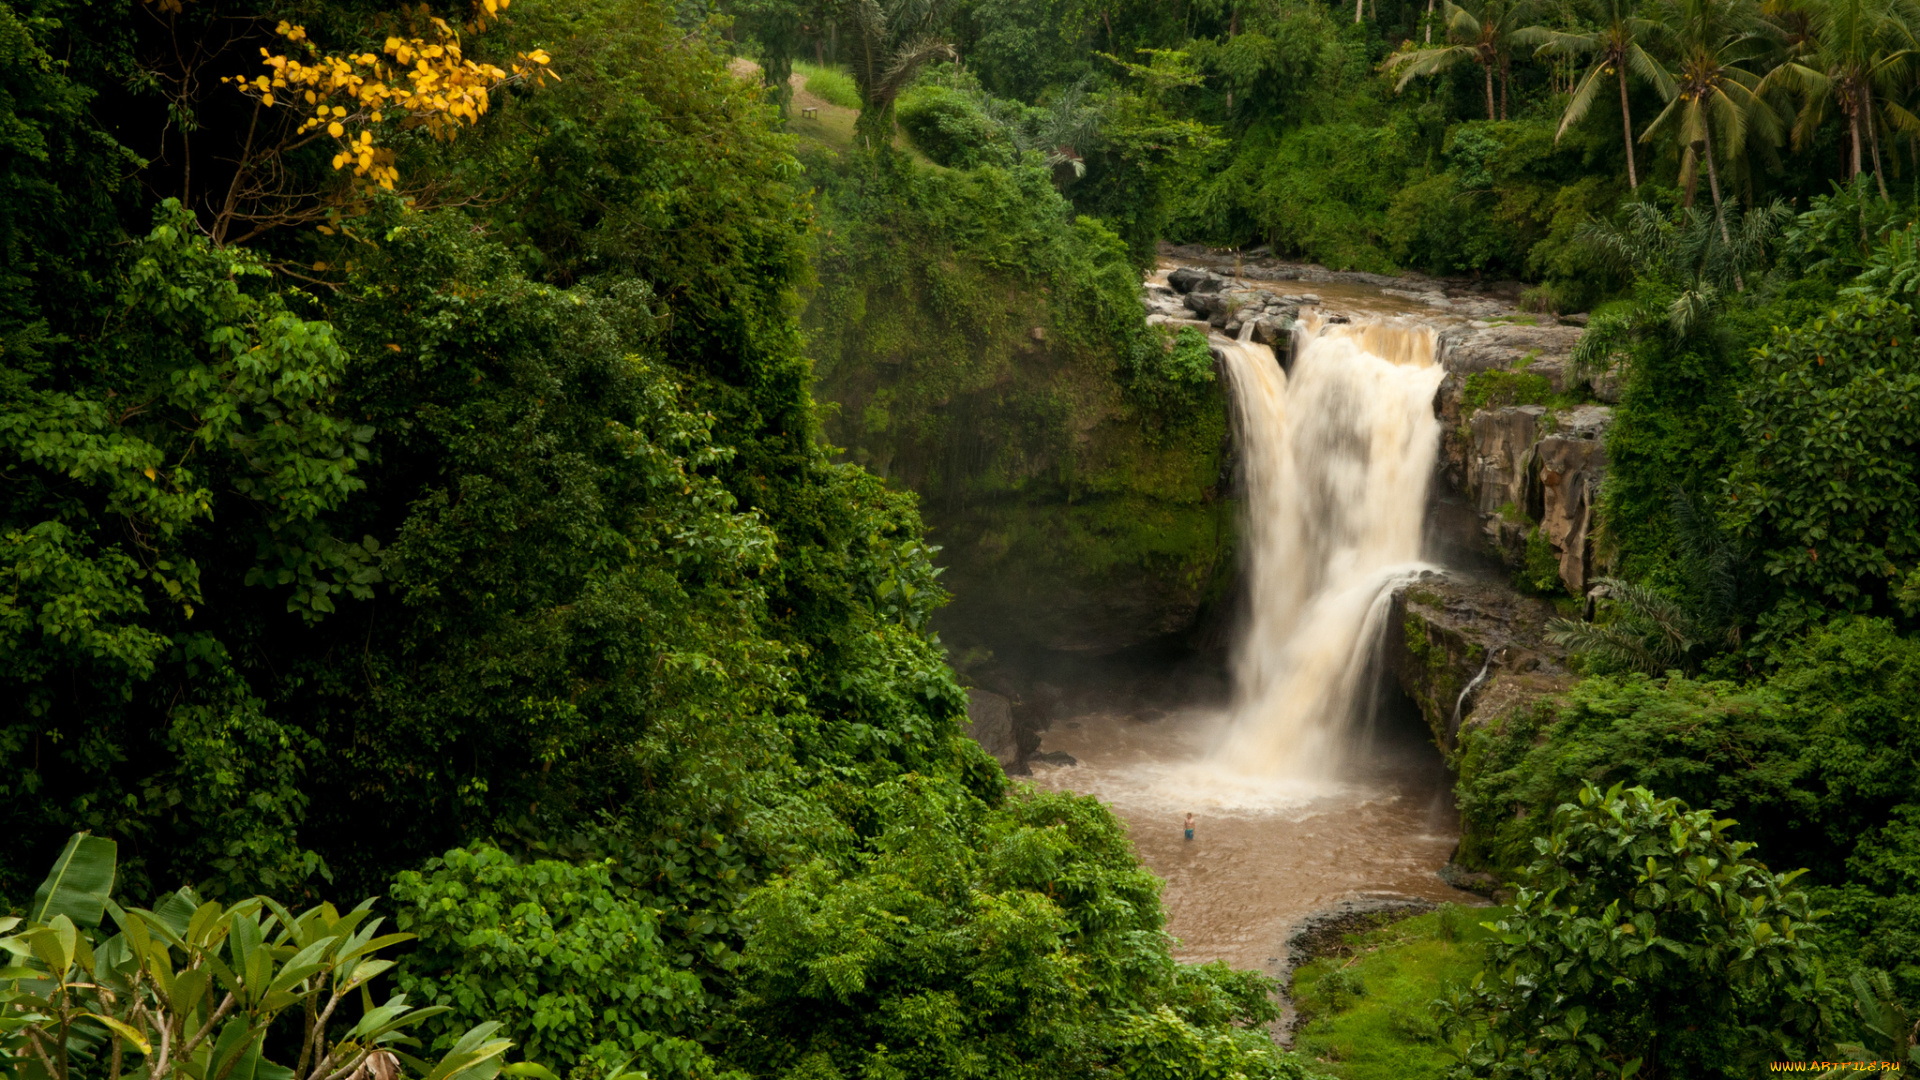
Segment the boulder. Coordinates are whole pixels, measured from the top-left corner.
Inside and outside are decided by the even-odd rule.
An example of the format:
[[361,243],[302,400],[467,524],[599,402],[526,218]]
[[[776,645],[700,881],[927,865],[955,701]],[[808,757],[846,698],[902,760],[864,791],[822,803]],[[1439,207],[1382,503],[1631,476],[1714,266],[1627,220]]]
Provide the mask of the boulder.
[[1011,702],[1006,696],[975,688],[968,688],[967,720],[964,734],[978,743],[1008,771],[1018,770],[1021,765],[1020,749],[1014,728]]
[[1589,378],[1589,385],[1595,397],[1601,401],[1610,404],[1618,404],[1621,400],[1623,392],[1623,373],[1617,365]]
[[1261,317],[1254,322],[1252,340],[1257,343],[1268,345],[1277,349],[1286,345],[1291,337],[1294,321],[1290,316],[1274,316],[1270,315]]
[[1591,568],[1591,528],[1594,509],[1607,464],[1604,435],[1612,420],[1612,410],[1604,406],[1584,406],[1556,416],[1556,432],[1540,440],[1535,450],[1539,465],[1539,481],[1542,491],[1541,526],[1558,557],[1561,581],[1574,596],[1584,596]]
[[1180,267],[1169,273],[1167,281],[1170,287],[1179,293],[1191,293],[1199,283],[1204,282],[1211,276],[1208,271],[1190,267]]

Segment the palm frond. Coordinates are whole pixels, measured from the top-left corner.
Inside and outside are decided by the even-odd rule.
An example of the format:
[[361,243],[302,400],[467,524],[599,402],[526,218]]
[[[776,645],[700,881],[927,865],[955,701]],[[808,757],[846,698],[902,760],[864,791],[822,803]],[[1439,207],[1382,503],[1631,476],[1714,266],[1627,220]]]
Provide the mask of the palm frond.
[[1563,114],[1562,120],[1556,132],[1556,142],[1567,129],[1584,117],[1597,97],[1599,88],[1606,81],[1606,64],[1596,64],[1587,71],[1575,90]]
[[1553,644],[1591,655],[1609,664],[1656,675],[1684,664],[1694,644],[1692,619],[1677,601],[1661,592],[1617,578],[1603,577],[1595,582],[1604,587],[1607,621],[1598,623],[1556,618],[1548,623],[1546,639]]
[[1551,644],[1599,661],[1605,667],[1659,675],[1665,668],[1661,658],[1650,649],[1642,637],[1626,627],[1615,624],[1598,624],[1560,617],[1550,620],[1546,625],[1545,639]]

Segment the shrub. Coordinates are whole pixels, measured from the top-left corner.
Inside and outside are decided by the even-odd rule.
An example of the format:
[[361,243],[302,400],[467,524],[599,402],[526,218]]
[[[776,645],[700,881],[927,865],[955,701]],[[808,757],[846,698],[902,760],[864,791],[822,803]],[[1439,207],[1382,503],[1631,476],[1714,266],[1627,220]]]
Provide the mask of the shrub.
[[939,85],[921,85],[901,97],[896,110],[897,120],[917,148],[938,164],[959,168],[971,168],[983,164],[1008,164],[1013,152],[1013,144],[1007,132],[982,106],[977,97],[961,90]]
[[1497,408],[1521,405],[1545,405],[1553,395],[1552,383],[1546,377],[1522,370],[1512,371],[1495,369],[1476,373],[1468,376],[1464,387],[1462,401],[1466,412],[1484,408]]
[[1456,1078],[1746,1077],[1764,1068],[1762,1062],[1804,1056],[1824,1033],[1817,925],[1806,894],[1790,887],[1801,871],[1781,875],[1748,856],[1754,846],[1726,836],[1733,823],[1640,788],[1601,790],[1590,783],[1555,812],[1550,833],[1534,841],[1537,854],[1509,917],[1497,921],[1484,974],[1449,998],[1443,1015],[1448,1033],[1471,1036]]
[[1522,566],[1515,572],[1515,585],[1522,590],[1538,594],[1548,594],[1563,591],[1559,561],[1544,530],[1534,527],[1527,534]]
[[497,1016],[506,1033],[542,1059],[573,1065],[592,1064],[598,1074],[639,1057],[672,1077],[712,1071],[700,1045],[677,1035],[706,1004],[700,981],[692,972],[674,967],[662,942],[656,912],[613,881],[611,859],[580,866],[546,859],[522,865],[495,847],[480,846],[449,851],[421,872],[402,872],[394,882],[393,898],[401,907],[397,925],[418,935],[419,946],[405,961],[398,979],[402,989],[432,1005],[453,1010],[429,1020],[422,1031],[436,1048],[454,1042],[466,1016]]
[[[375,1007],[369,984],[392,963],[376,954],[411,935],[377,935],[382,920],[371,916],[372,899],[343,914],[326,902],[297,915],[273,899],[258,897],[224,907],[182,888],[149,910],[112,903],[118,848],[111,840],[75,833],[31,901],[25,918],[0,918],[0,954],[8,957],[0,994],[0,1076],[15,1080],[138,1075],[154,1080],[289,1080],[293,1077],[427,1077],[431,1080],[489,1080],[501,1072],[510,1040],[493,1037],[500,1025],[488,1021],[448,1036],[431,1063],[406,1054],[408,1030],[441,1011],[413,1006],[404,992]],[[107,938],[100,927],[109,910],[122,931]],[[552,1078],[552,1072],[519,1064],[505,1070]]]

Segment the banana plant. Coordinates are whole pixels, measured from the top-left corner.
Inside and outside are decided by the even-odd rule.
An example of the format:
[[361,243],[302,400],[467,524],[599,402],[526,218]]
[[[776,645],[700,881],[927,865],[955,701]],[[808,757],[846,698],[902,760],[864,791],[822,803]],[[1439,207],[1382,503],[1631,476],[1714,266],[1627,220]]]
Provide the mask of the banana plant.
[[394,964],[378,954],[413,935],[381,933],[369,899],[346,913],[325,902],[297,915],[272,898],[256,897],[227,906],[182,888],[151,908],[122,908],[110,898],[117,851],[113,842],[81,833],[72,837],[24,918],[0,919],[0,1080],[439,1080],[492,1080],[501,1073],[538,1076],[546,1070],[527,1064],[506,1065],[509,1040],[495,1037],[498,1023],[477,1024],[434,1062],[410,1055],[419,1045],[407,1029],[446,1008],[413,1006],[402,993],[376,1005],[370,984]]

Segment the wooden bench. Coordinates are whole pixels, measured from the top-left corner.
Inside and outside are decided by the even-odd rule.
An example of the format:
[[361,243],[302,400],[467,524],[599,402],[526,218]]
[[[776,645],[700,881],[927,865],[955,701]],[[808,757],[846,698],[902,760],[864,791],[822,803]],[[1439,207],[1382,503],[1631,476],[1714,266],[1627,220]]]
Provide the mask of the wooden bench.
[[817,119],[818,113],[818,107],[802,107],[801,114],[803,118]]

